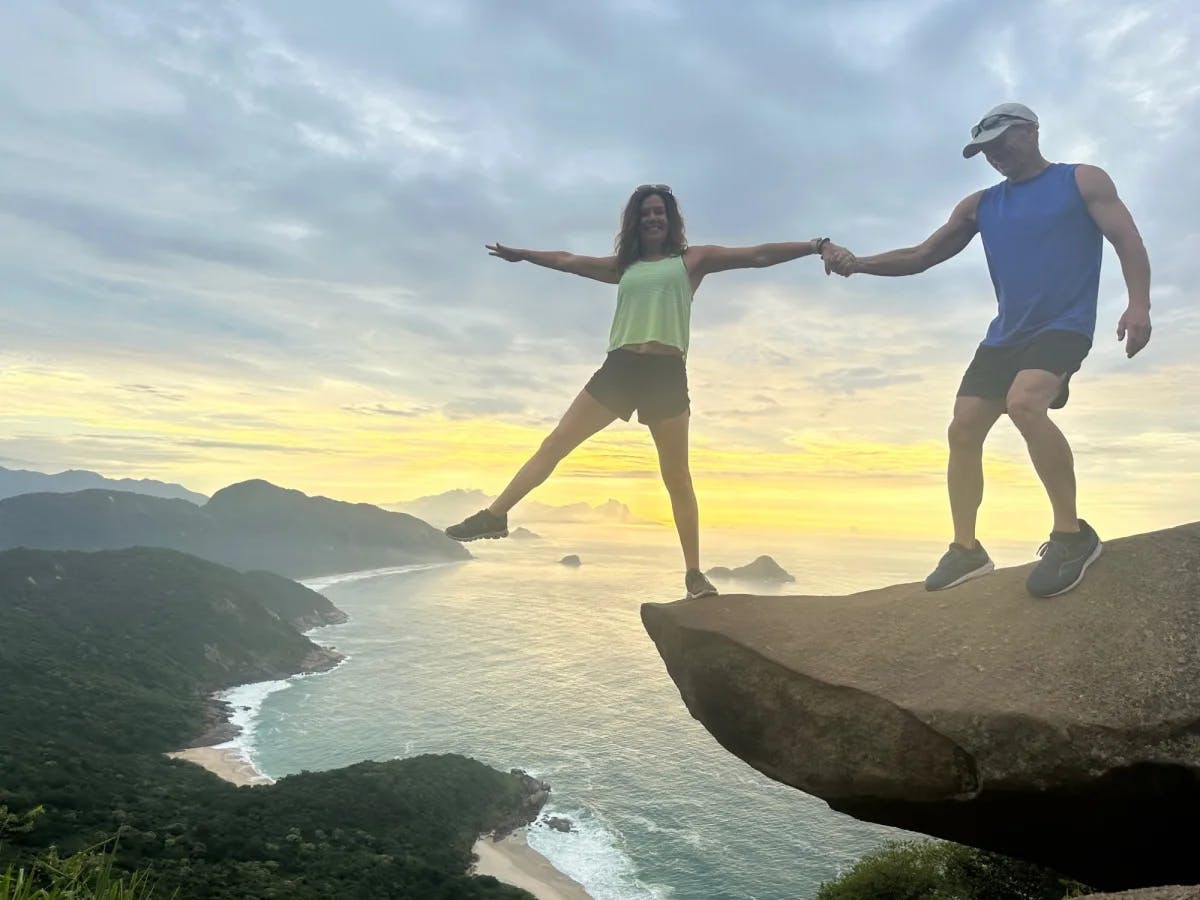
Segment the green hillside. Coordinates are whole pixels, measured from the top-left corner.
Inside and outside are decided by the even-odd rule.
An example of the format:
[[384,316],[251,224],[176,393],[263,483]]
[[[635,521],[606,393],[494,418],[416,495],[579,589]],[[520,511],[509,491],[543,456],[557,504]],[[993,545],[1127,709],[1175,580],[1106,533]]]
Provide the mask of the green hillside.
[[167,759],[162,753],[187,744],[206,728],[209,693],[235,684],[287,675],[310,665],[329,666],[338,658],[301,635],[287,620],[329,613],[319,595],[283,579],[247,575],[170,550],[138,549],[93,553],[17,550],[0,553],[0,679],[6,690],[0,709],[0,803],[14,813],[45,806],[32,828],[0,837],[0,872],[10,863],[24,863],[53,844],[65,856],[118,835],[117,867],[127,871],[148,866],[165,896],[177,887],[186,898],[515,898],[529,895],[490,879],[465,876],[474,838],[516,815],[524,796],[521,779],[459,756],[422,757],[291,776],[270,787],[238,788],[191,764]]
[[84,490],[73,493],[26,494],[0,499],[0,550],[16,548],[93,551],[141,546],[171,548],[241,570],[265,570],[296,578],[400,565],[470,559],[469,551],[420,519],[361,503],[350,503],[308,495],[255,479],[221,489],[202,507],[186,501],[105,489]]

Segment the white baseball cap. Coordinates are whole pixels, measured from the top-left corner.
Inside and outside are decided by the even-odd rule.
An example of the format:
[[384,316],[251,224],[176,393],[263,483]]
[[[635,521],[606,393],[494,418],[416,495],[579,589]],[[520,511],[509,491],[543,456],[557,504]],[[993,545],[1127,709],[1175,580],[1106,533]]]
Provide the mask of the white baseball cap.
[[1025,105],[1013,102],[1005,102],[990,109],[971,130],[972,140],[963,148],[963,158],[970,158],[980,151],[983,145],[995,139],[1011,126],[1030,123],[1037,124],[1038,119],[1035,113]]

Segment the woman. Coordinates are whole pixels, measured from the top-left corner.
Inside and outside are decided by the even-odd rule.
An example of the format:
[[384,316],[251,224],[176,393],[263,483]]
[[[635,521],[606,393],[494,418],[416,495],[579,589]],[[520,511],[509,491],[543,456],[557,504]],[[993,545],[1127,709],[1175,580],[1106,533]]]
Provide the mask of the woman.
[[507,511],[546,479],[560,461],[584,441],[619,418],[628,421],[634,410],[653,436],[685,561],[685,586],[689,599],[718,593],[700,569],[697,503],[689,470],[688,453],[689,403],[685,365],[693,295],[707,274],[732,269],[765,267],[821,252],[828,237],[805,242],[764,244],[752,247],[688,246],[678,205],[669,185],[639,185],[625,206],[613,257],[588,257],[565,252],[514,249],[501,244],[487,245],[490,254],[510,262],[522,261],[618,285],[617,307],[610,333],[607,357],[554,429],[492,504],[445,531],[459,542],[508,536]]

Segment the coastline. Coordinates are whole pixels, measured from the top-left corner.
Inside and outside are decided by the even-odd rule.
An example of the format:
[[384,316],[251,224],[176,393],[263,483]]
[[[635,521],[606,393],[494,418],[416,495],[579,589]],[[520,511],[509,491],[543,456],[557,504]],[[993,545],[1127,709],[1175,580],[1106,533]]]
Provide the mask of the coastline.
[[273,784],[274,780],[259,771],[241,748],[234,746],[203,746],[184,749],[167,753],[168,758],[184,760],[203,767],[224,780],[238,786],[251,786],[267,784]]
[[[250,757],[249,747],[242,743],[253,730],[260,709],[267,696],[286,687],[295,679],[331,672],[347,661],[348,657],[333,648],[313,642],[313,647],[306,655],[295,672],[278,679],[243,683],[213,692],[206,698],[203,731],[189,747],[165,753],[168,758],[179,759],[198,765],[237,786],[251,786],[276,783],[273,779],[257,769]],[[334,623],[321,621],[300,632],[306,636],[318,629]]]
[[529,847],[525,839],[525,828],[519,828],[497,842],[489,835],[480,836],[471,850],[479,858],[469,873],[476,875],[489,875],[504,883],[524,889],[540,900],[592,900],[583,886],[555,868],[546,857]]
[[[519,828],[497,841],[490,835],[480,836],[471,849],[478,860],[469,870],[469,874],[491,876],[502,882],[526,890],[539,900],[593,900],[581,885],[554,867],[546,857],[529,847],[524,836],[525,828]],[[243,749],[235,745],[221,745],[188,748],[167,753],[170,758],[183,760],[202,767],[235,786],[254,786],[275,784],[274,780],[257,769]]]
[[[259,709],[268,695],[284,688],[294,679],[331,672],[350,658],[332,648],[318,644],[303,660],[299,671],[282,679],[247,683],[215,692],[207,698],[205,730],[193,746],[164,754],[170,758],[183,760],[202,767],[235,786],[273,785],[276,781],[257,769],[249,754],[249,748],[240,742],[253,733]],[[544,856],[529,846],[525,839],[525,827],[519,827],[497,841],[491,834],[479,836],[471,851],[477,859],[467,874],[491,876],[504,883],[526,890],[539,900],[593,900],[583,886],[558,869]],[[314,591],[339,583],[432,568],[449,564],[437,563],[347,573],[301,582]],[[301,632],[307,636],[331,623],[321,622]]]
[[256,768],[250,756],[249,748],[243,741],[253,729],[261,704],[269,694],[286,687],[289,680],[252,682],[215,692],[207,700],[206,725],[203,733],[191,746],[164,754],[170,758],[184,760],[206,769],[226,781],[238,786],[273,784],[274,780]]
[[[524,836],[525,828],[520,828],[496,842],[490,835],[480,836],[471,850],[478,860],[471,868],[469,874],[491,876],[502,882],[526,890],[539,900],[593,900],[581,885],[554,867],[547,858],[528,846]],[[209,746],[190,748],[165,754],[171,758],[184,760],[204,768],[226,781],[237,786],[253,786],[274,784],[274,780],[258,771],[241,748],[234,746]]]

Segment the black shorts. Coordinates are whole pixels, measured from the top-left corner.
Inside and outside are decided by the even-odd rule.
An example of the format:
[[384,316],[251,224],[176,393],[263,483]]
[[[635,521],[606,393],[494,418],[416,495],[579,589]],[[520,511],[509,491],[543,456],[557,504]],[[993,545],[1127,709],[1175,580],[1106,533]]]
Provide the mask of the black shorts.
[[1027,341],[1000,347],[980,345],[960,384],[957,395],[989,398],[1005,398],[1018,373],[1024,370],[1041,370],[1065,376],[1059,393],[1049,407],[1058,410],[1067,404],[1070,376],[1079,369],[1091,346],[1091,339],[1077,332],[1054,330],[1044,332]]
[[678,415],[690,409],[687,386],[686,365],[682,355],[638,353],[622,349],[617,349],[609,352],[604,362],[585,386],[585,390],[595,399],[625,421],[629,420],[634,410],[638,410],[638,421],[644,424],[652,424]]

